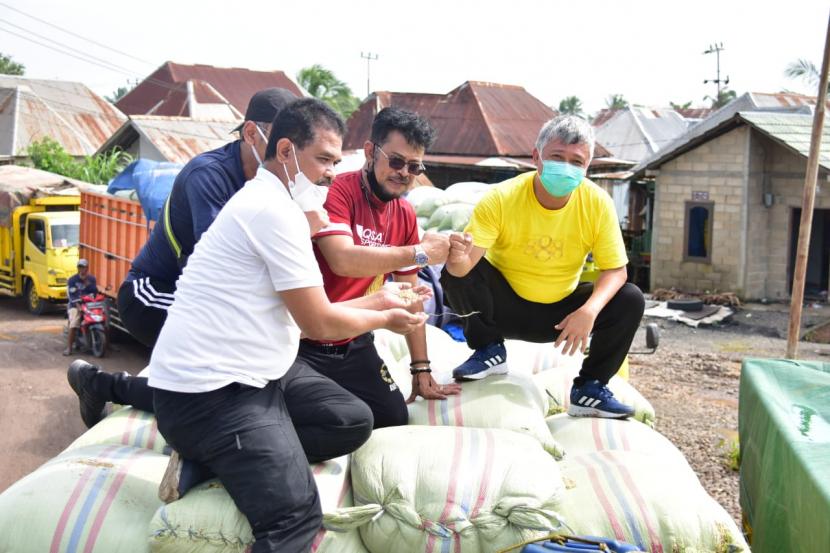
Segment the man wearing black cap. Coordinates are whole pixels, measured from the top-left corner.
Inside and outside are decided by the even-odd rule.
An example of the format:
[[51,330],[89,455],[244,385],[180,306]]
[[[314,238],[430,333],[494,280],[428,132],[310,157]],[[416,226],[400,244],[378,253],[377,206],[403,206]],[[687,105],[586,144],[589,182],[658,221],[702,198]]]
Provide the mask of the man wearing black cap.
[[[131,335],[149,347],[154,345],[167,315],[167,309],[172,303],[177,281],[195,245],[230,198],[255,176],[264,155],[271,124],[279,110],[297,97],[283,88],[270,88],[255,93],[248,104],[244,121],[231,132],[240,132],[239,139],[217,149],[200,154],[187,163],[176,178],[160,219],[153,229],[149,238],[133,261],[131,268],[118,293],[117,303],[120,319]],[[80,396],[84,421],[89,427],[101,420],[100,408],[96,414],[84,409],[85,397],[95,392],[97,406],[99,399],[131,405],[152,412],[152,394],[144,378],[133,378],[125,373],[114,375],[101,371],[80,371],[80,363],[72,363],[68,373],[70,385]],[[307,213],[313,232],[321,228],[326,221],[315,221],[321,216]]]
[[72,349],[78,329],[81,323],[81,313],[79,307],[81,299],[84,295],[94,294],[98,293],[97,285],[95,277],[89,273],[89,263],[85,258],[79,258],[77,265],[77,274],[70,277],[67,283],[68,311],[68,337],[67,346],[62,355],[67,356],[71,354]]

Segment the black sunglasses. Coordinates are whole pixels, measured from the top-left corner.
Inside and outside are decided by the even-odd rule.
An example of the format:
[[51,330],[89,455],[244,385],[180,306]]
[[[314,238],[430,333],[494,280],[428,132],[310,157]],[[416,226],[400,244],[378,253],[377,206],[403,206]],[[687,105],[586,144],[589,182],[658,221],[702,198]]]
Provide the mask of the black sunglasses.
[[421,175],[426,169],[422,163],[418,162],[408,162],[403,158],[394,154],[390,156],[377,144],[373,144],[386,158],[391,169],[398,171],[406,167],[409,173],[415,176]]

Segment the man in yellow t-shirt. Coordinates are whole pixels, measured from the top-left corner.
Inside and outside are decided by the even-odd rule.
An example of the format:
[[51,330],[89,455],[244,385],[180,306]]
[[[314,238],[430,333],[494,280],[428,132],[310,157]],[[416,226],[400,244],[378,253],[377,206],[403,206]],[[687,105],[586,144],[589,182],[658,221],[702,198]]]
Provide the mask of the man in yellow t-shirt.
[[[571,389],[569,415],[624,418],[634,413],[632,408],[617,401],[606,385],[624,361],[645,309],[642,291],[627,281],[627,258],[612,198],[584,176],[595,149],[591,125],[577,116],[560,116],[549,121],[541,130],[531,156],[538,169],[493,186],[477,205],[465,233],[450,236],[451,250],[441,279],[448,302],[457,313],[476,313],[463,321],[467,343],[476,352],[452,373],[457,380],[473,380],[507,372],[504,338],[513,338],[535,342],[555,341],[568,354],[585,351],[589,335],[593,334],[590,350]],[[587,253],[591,253],[601,272],[595,284],[578,283]]]

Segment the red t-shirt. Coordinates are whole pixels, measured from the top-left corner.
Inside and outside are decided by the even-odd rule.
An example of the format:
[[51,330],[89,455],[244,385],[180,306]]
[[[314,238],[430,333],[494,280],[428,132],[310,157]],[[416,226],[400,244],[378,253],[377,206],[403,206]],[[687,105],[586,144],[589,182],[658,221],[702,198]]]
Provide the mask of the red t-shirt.
[[[334,235],[352,236],[356,246],[381,247],[414,245],[420,242],[415,211],[407,200],[397,199],[384,203],[361,184],[361,170],[339,174],[329,189],[325,207],[331,224],[316,234],[313,239]],[[335,302],[350,300],[375,291],[383,285],[388,275],[360,278],[341,276],[334,274],[315,242],[314,251],[323,277],[325,290],[330,301]],[[412,274],[418,272],[418,267],[414,265],[394,272],[400,275]]]

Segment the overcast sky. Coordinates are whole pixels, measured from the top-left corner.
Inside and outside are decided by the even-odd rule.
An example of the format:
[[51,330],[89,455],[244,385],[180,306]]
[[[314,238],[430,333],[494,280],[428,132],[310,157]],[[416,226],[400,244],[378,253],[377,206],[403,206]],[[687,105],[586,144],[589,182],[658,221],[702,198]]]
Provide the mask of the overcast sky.
[[[721,71],[736,92],[793,90],[814,95],[816,91],[782,75],[787,63],[805,57],[820,66],[830,6],[825,0],[699,0],[695,2],[610,0],[545,1],[429,0],[403,2],[363,0],[232,1],[148,0],[140,2],[29,0],[0,0],[0,51],[26,66],[26,76],[78,81],[107,96],[127,80],[142,79],[165,61],[267,70],[280,68],[293,77],[303,67],[318,63],[334,71],[362,99],[366,93],[366,63],[360,53],[372,52],[380,57],[371,64],[371,90],[445,93],[469,79],[520,85],[554,108],[564,96],[577,95],[589,113],[600,109],[610,94],[621,93],[632,103],[666,107],[670,101],[705,106],[704,95],[714,95],[715,85],[704,85],[702,80],[715,78],[716,56],[702,54],[712,43],[722,43]],[[73,58],[78,50],[122,69],[109,69]],[[44,20],[108,47],[100,47],[47,25]],[[10,6],[43,21],[13,11]]]

